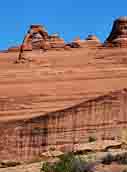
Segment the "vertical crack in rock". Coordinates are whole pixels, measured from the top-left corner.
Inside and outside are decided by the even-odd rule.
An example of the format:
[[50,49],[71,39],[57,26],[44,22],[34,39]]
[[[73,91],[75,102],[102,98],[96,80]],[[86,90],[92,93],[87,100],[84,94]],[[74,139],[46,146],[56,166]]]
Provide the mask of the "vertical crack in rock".
[[50,147],[58,149],[64,151],[74,151],[75,144],[80,144],[85,142],[90,136],[94,136],[101,140],[104,139],[112,140],[113,139],[118,140],[122,137],[121,132],[126,130],[127,119],[126,115],[127,111],[127,90],[123,90],[117,92],[111,93],[107,95],[96,98],[92,100],[87,101],[75,106],[63,110],[50,113],[46,114],[42,116],[29,119],[25,121],[9,122],[6,125],[6,129],[4,122],[0,126],[1,132],[0,139],[1,137],[0,146],[0,160],[5,159],[12,159],[10,158],[21,160],[31,160],[41,155],[45,151],[49,149]]

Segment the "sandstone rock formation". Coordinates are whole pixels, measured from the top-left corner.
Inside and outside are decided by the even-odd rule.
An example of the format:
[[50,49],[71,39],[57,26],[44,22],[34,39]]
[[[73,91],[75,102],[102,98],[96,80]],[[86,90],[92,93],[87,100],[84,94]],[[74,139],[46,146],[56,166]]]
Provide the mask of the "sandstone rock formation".
[[8,52],[14,52],[25,51],[40,50],[44,50],[44,51],[52,49],[63,49],[65,47],[65,43],[63,39],[59,37],[59,35],[58,34],[54,34],[50,35],[48,33],[42,25],[31,25],[26,35],[25,36],[25,37],[21,46],[13,47],[8,48]]
[[91,48],[98,48],[102,47],[102,44],[98,38],[94,35],[87,35],[89,36],[85,39],[86,41],[87,46],[89,46]]
[[[98,38],[94,35],[88,35],[87,39],[81,40],[80,37],[77,38],[73,41],[69,43],[65,43],[64,40],[65,39],[60,38],[58,34],[57,33],[50,35],[48,33],[43,26],[39,25],[31,25],[23,41],[23,43],[21,47],[23,50],[24,51],[40,50],[40,49],[44,50],[59,49],[65,49],[65,50],[70,47],[71,48],[78,48],[82,47],[97,48],[102,47],[102,44]],[[20,51],[20,46],[18,47],[11,47],[7,50],[10,52],[15,52]]]
[[28,31],[28,32],[26,36],[23,44],[24,48],[24,50],[26,50],[39,49],[44,48],[44,42],[48,40],[48,33],[46,32],[44,27],[40,25],[31,25],[29,30]]
[[105,43],[106,46],[113,47],[120,47],[125,48],[123,47],[127,48],[127,17],[125,16],[123,17],[119,17],[121,18],[116,19],[113,25],[112,31],[111,32]]
[[[76,39],[77,42],[84,42],[79,46],[82,48],[71,48],[71,51],[56,51],[56,43],[59,39],[57,34],[49,36],[46,31],[44,35],[38,31],[42,30],[39,25],[38,27],[32,26],[24,40],[24,49],[30,40],[30,43],[33,47],[34,51],[25,51],[25,55],[32,57],[33,63],[18,65],[13,63],[17,58],[19,52],[0,52],[0,126],[1,131],[0,136],[0,160],[8,159],[19,160],[30,160],[37,157],[52,147],[62,151],[69,151],[75,149],[75,145],[82,144],[88,141],[89,136],[93,136],[100,140],[111,140],[120,141],[122,137],[126,140],[127,137],[123,136],[127,129],[127,90],[125,89],[127,84],[127,49],[118,47],[116,49],[112,48],[91,48],[91,44],[99,42],[95,36],[90,36],[85,40]],[[38,46],[40,47],[42,41],[46,42],[47,44],[52,50],[45,53],[41,53],[35,50]],[[34,37],[30,37],[33,33]],[[36,44],[36,40],[39,44]]]
[[89,41],[94,41],[100,43],[100,40],[94,35],[87,35],[89,36],[85,39]]
[[81,41],[80,37],[75,38],[74,41],[73,41],[69,44],[68,45],[72,48],[80,48],[78,47],[82,48],[80,47],[85,47],[97,49],[103,46],[102,45],[102,44],[98,38],[94,35],[88,35],[88,37],[86,39],[82,40]]
[[98,139],[109,140],[115,139],[119,141],[122,134],[122,131],[127,130],[126,126],[127,124],[127,114],[126,116],[127,108],[127,90],[125,89],[120,91],[111,93],[88,101],[83,102],[79,104],[66,109],[49,113],[35,117],[31,119],[26,120],[12,121],[9,122],[7,121],[0,124],[0,128],[1,132],[0,137],[1,137],[0,144],[0,160],[6,159],[30,160],[36,157],[41,156],[42,152],[48,150],[48,148],[53,147],[56,149],[64,151],[75,151],[75,145],[83,143],[91,136],[96,136]]
[[[23,41],[22,47],[23,51],[29,51],[39,49],[37,50],[41,49],[46,50],[53,48],[64,48],[65,44],[63,39],[59,37],[59,35],[58,34],[54,34],[50,35],[48,33],[43,26],[39,25],[31,25]],[[15,51],[19,50],[19,47],[12,47],[8,49],[9,53],[11,51]]]
[[[39,25],[31,25],[30,28],[24,38],[22,44],[19,49],[19,56],[17,60],[16,59],[16,63],[22,63],[30,61],[32,61],[28,59],[30,58],[26,58],[24,54],[25,51],[40,50],[47,51],[45,50],[54,49],[60,49],[65,47],[65,45],[64,40],[60,38],[58,34],[48,35],[48,33],[43,26]],[[9,51],[15,51],[19,48],[17,47],[18,48],[11,48],[7,50]]]
[[59,37],[60,36],[56,33],[57,34],[53,34],[49,36],[49,43],[51,48],[64,48],[65,44],[63,39]]

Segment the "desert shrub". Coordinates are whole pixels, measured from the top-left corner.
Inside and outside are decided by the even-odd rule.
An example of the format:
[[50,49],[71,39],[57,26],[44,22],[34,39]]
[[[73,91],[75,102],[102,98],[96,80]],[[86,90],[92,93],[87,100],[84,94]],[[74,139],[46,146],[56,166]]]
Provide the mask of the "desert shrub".
[[92,136],[89,136],[89,137],[88,141],[91,142],[95,142],[97,140],[96,137]]
[[127,169],[125,169],[121,172],[127,172]]
[[121,153],[123,154],[119,154],[112,156],[114,155],[109,154],[103,158],[102,159],[102,163],[105,164],[112,164],[110,163],[115,162],[119,164],[127,164],[127,153]]
[[102,163],[107,165],[111,164],[114,160],[114,158],[111,154],[107,154],[103,159],[102,157]]
[[44,163],[41,169],[41,171],[48,172],[53,172],[53,170],[52,165],[47,162],[45,163]]
[[56,150],[55,147],[51,147],[50,146],[49,151],[55,151]]
[[20,162],[10,161],[6,161],[8,162],[0,162],[0,166],[1,168],[14,167],[18,165],[22,165],[21,164]]
[[71,153],[67,153],[69,154],[65,154],[60,157],[60,161],[57,162],[53,164],[49,163],[47,163],[47,162],[43,164],[41,171],[42,172],[42,171],[47,172],[93,172],[93,170],[94,164],[90,163],[88,163],[84,161],[79,157],[77,157]]
[[123,154],[118,154],[115,156],[114,157],[114,161],[120,164],[127,164],[127,153],[121,153]]

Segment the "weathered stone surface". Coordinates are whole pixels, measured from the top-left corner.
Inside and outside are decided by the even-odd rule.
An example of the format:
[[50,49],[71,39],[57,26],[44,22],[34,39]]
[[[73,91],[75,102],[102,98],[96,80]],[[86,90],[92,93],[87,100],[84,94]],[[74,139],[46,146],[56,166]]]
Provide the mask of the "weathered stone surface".
[[127,108],[127,90],[126,89],[116,92],[87,101],[75,106],[59,111],[53,112],[46,114],[42,115],[39,117],[32,118],[28,120],[14,121],[0,123],[0,128],[1,132],[0,137],[1,138],[0,143],[0,158],[1,160],[5,159],[30,160],[36,157],[41,156],[42,152],[48,150],[48,148],[52,146],[59,150],[66,151],[74,151],[76,144],[80,144],[85,142],[90,136],[94,136],[99,139],[107,139],[111,140],[114,139],[119,140],[121,137],[122,130],[127,130],[126,126],[127,124],[127,114],[126,116]]
[[71,44],[70,42],[70,47],[73,48],[85,47],[90,48],[98,49],[98,48],[102,47],[102,44],[98,38],[94,35],[88,35],[88,37],[86,39],[82,40],[81,41],[80,37],[76,37],[78,38],[74,39],[74,42],[73,40]]
[[87,35],[89,36],[85,39],[89,41],[94,41],[100,43],[100,40],[94,35]]
[[96,141],[82,144],[78,144],[74,146],[74,151],[76,152],[80,151],[78,152],[82,151],[83,152],[88,151],[99,152],[103,152],[110,148],[112,148],[112,152],[114,147],[114,151],[117,147],[121,148],[122,147],[122,143],[120,141],[112,140],[101,140],[97,141],[99,140]]
[[102,43],[100,41],[96,36],[97,35],[87,35],[89,36],[85,39],[86,41],[86,45],[91,48],[101,48],[102,47]]
[[56,150],[53,151],[51,150],[48,151],[41,154],[41,157],[47,158],[54,157],[59,157],[64,154],[63,152]]
[[29,30],[28,31],[27,35],[26,36],[23,44],[24,48],[24,50],[26,50],[39,49],[44,48],[44,41],[45,43],[48,39],[48,33],[46,32],[44,27],[40,25],[31,25]]
[[[23,44],[22,46],[24,51],[40,50],[41,49],[46,50],[53,49],[51,48],[56,49],[59,48],[57,49],[63,48],[65,47],[65,43],[63,39],[59,37],[59,35],[58,34],[54,34],[50,35],[48,33],[42,25],[31,25],[26,35],[25,36],[25,40],[24,38]],[[7,50],[10,52],[16,52],[20,50],[20,46],[18,47],[11,47]]]
[[27,35],[26,36],[24,43],[24,50],[42,49],[47,50],[53,48],[63,48],[65,45],[64,40],[59,37],[60,36],[56,34],[50,35],[48,33],[43,26],[39,25],[31,25]]
[[123,17],[119,17],[121,18],[116,19],[113,25],[112,31],[111,32],[105,43],[106,46],[113,47],[121,47],[125,48],[123,47],[127,48],[127,17],[125,16]]
[[[60,38],[58,34],[57,33],[50,35],[48,33],[43,26],[39,25],[31,25],[26,35],[22,46],[24,51],[40,50],[41,49],[45,50],[58,49],[62,49],[67,50],[67,47],[74,48],[85,47],[94,48],[98,48],[102,47],[102,44],[98,38],[94,35],[88,35],[88,36],[85,40],[81,40],[80,37],[77,38],[73,41],[69,43],[65,43],[64,39]],[[16,52],[20,50],[20,46],[18,47],[11,47],[7,50],[10,52]]]

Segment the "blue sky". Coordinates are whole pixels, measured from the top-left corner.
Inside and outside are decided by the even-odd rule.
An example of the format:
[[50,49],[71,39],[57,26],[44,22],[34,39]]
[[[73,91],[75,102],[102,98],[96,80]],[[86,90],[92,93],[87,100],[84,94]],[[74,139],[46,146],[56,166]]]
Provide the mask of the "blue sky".
[[44,0],[3,0],[0,4],[0,21],[1,25],[0,30],[0,49],[5,49],[10,46],[16,45],[22,41],[23,37],[27,30],[30,24],[43,24],[47,29],[49,33],[57,32],[67,41],[72,41],[75,37],[79,36],[84,39],[89,34],[95,34],[103,41],[108,35],[111,29],[113,20],[118,17],[127,15],[127,0],[96,0]]

